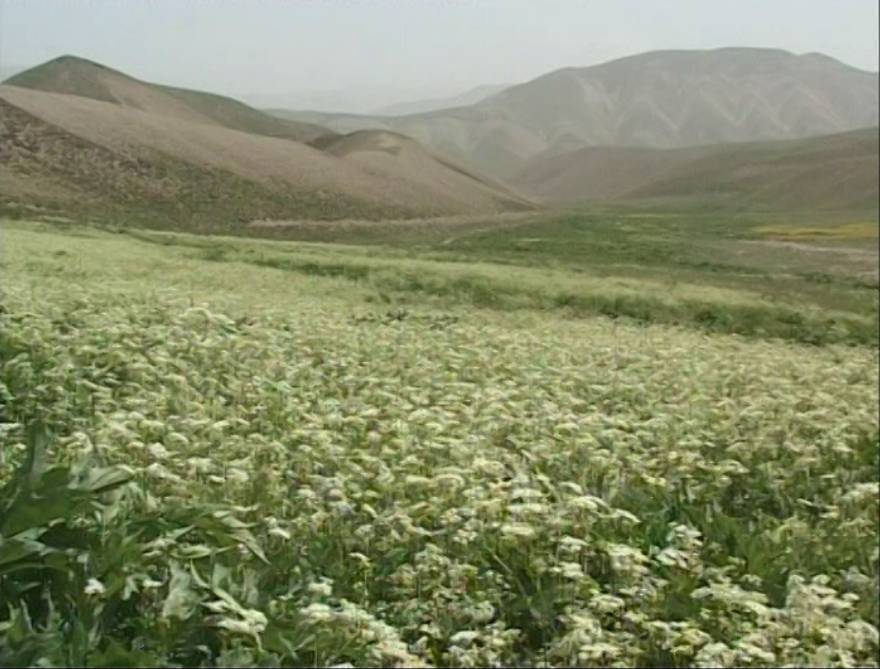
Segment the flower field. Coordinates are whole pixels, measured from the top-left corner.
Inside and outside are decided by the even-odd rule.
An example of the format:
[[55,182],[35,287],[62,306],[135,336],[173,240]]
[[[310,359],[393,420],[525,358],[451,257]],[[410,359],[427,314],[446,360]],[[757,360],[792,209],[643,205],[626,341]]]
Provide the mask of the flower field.
[[0,462],[0,663],[4,666],[463,666],[747,667],[878,666],[878,353],[869,347],[813,347],[596,318],[576,320],[536,312],[498,313],[469,308],[415,308],[386,316],[330,278],[293,277],[281,271],[160,255],[161,249],[106,235],[93,239],[17,231],[4,234],[2,340],[2,458]]

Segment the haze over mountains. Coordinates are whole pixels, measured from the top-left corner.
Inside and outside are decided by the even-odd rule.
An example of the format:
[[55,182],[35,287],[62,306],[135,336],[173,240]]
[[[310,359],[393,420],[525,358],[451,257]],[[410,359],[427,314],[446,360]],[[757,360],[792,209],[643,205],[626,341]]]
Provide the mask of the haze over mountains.
[[499,84],[497,85],[484,85],[473,88],[457,95],[398,103],[377,109],[374,113],[378,115],[389,116],[400,116],[417,114],[472,105],[482,101],[508,88],[510,84]]
[[[34,206],[60,211],[101,209],[146,220],[159,214],[166,221],[208,229],[246,226],[262,220],[366,218],[370,219],[493,214],[533,209],[543,202],[617,198],[716,197],[758,207],[876,207],[878,168],[878,74],[855,69],[820,54],[797,55],[769,49],[722,49],[711,51],[668,51],[643,54],[587,68],[566,68],[516,86],[480,87],[459,96],[386,107],[386,117],[282,110],[269,114],[227,97],[144,82],[99,64],[67,55],[9,78],[0,89],[0,152],[4,210]],[[412,113],[448,103],[456,107]]]
[[858,70],[821,54],[797,55],[774,49],[727,48],[708,51],[661,51],[637,55],[586,68],[566,68],[507,89],[471,106],[393,118],[350,115],[284,113],[285,117],[311,121],[339,131],[373,128],[391,129],[416,138],[446,156],[503,179],[512,177],[536,156],[563,153],[591,146],[611,146],[669,148],[744,141],[795,139],[876,126],[880,117],[877,73]]
[[452,87],[427,84],[421,86],[361,85],[342,89],[320,90],[304,90],[282,93],[242,94],[239,98],[253,106],[266,110],[277,109],[283,113],[287,110],[304,110],[313,112],[393,116],[420,113],[474,104],[506,88],[509,84],[483,85],[460,91]]

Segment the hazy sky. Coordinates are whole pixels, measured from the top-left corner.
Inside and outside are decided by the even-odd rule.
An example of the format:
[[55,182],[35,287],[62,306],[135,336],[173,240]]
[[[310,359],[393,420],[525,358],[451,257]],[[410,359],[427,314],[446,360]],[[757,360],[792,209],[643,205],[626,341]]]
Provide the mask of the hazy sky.
[[820,51],[863,69],[878,70],[878,0],[231,0],[0,0],[0,65],[32,65],[65,53],[82,56],[152,81],[230,93],[260,93],[392,84],[443,94],[484,83],[521,82],[560,67],[590,65],[624,55],[661,48],[711,48],[725,46],[767,46],[799,52]]

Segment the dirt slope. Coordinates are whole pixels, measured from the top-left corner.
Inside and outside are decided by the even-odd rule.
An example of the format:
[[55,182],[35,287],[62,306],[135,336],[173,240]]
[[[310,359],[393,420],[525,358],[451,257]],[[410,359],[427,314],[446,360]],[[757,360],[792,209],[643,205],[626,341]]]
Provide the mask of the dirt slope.
[[714,151],[715,147],[702,147],[694,149],[671,149],[663,150],[644,148],[614,147],[589,147],[558,155],[551,152],[540,155],[527,163],[524,169],[509,180],[511,184],[535,197],[552,201],[569,201],[593,199],[613,199],[624,195],[630,191],[646,184],[677,168]]
[[441,98],[404,102],[390,105],[374,111],[375,116],[397,116],[417,114],[471,105],[475,104],[506,89],[511,84],[497,84],[495,85],[484,85],[476,87],[458,95]]
[[156,113],[90,98],[2,85],[2,140],[0,144],[4,204],[29,202],[38,194],[61,209],[72,203],[98,203],[147,217],[151,215],[172,216],[182,224],[194,217],[206,220],[244,222],[251,217],[332,219],[358,217],[369,219],[492,213],[531,207],[525,200],[438,161],[410,140],[404,153],[379,161],[322,151],[307,144],[234,130],[187,117]]
[[876,208],[878,200],[878,129],[874,128],[802,140],[730,144],[671,150],[614,148],[591,148],[536,159],[511,181],[521,191],[546,200],[571,201],[584,199],[641,198],[712,196],[731,198],[741,203],[767,207],[850,208]]
[[694,160],[666,173],[662,177],[626,193],[629,198],[660,197],[685,197],[693,195],[719,195],[747,205],[773,208],[834,209],[877,209],[880,189],[880,136],[876,127],[868,129],[804,140],[737,145],[732,145]]
[[391,178],[400,192],[429,193],[439,201],[451,201],[464,210],[483,207],[482,201],[487,197],[494,198],[500,193],[512,201],[519,201],[521,197],[501,183],[482,177],[443,158],[433,155],[415,141],[403,135],[387,131],[361,131],[317,143],[329,154],[343,158],[358,165],[366,172]]
[[331,131],[316,124],[280,119],[248,106],[236,100],[214,94],[159,85],[142,81],[97,63],[72,56],[63,56],[9,78],[4,85],[76,96],[107,102],[157,115],[188,121],[206,123],[266,136],[308,141]]

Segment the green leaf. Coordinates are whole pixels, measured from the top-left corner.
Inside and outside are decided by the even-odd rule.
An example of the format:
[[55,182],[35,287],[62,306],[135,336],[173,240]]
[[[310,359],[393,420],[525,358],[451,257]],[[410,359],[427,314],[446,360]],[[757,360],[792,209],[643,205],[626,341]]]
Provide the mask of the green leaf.
[[105,668],[135,668],[140,667],[149,668],[158,667],[162,665],[154,655],[144,651],[127,649],[115,640],[111,640],[104,651],[92,652],[89,656],[88,667]]
[[54,467],[42,472],[38,478],[31,478],[30,484],[18,491],[16,496],[8,505],[0,521],[0,532],[7,536],[14,536],[29,529],[46,526],[54,521],[68,521],[84,512],[91,504],[98,501],[97,496],[127,483],[132,479],[132,473],[126,468],[115,467],[96,469],[90,472],[85,482],[78,484],[72,481],[71,470],[66,467]]
[[24,537],[20,536],[6,539],[0,538],[0,573],[8,573],[9,565],[22,560],[28,560],[45,555],[53,550],[42,543],[32,538]]
[[54,521],[63,520],[68,520],[77,515],[86,507],[89,500],[73,494],[65,486],[39,495],[32,492],[19,496],[0,520],[0,533],[7,537],[16,536],[23,532],[38,528],[45,528]]
[[47,462],[46,454],[48,439],[48,431],[42,418],[39,414],[29,425],[27,431],[27,448],[26,457],[22,464],[20,474],[24,477],[30,479],[38,478],[44,472]]
[[134,478],[134,473],[129,468],[116,466],[90,470],[86,481],[77,485],[76,489],[96,495],[103,494],[128,483]]

